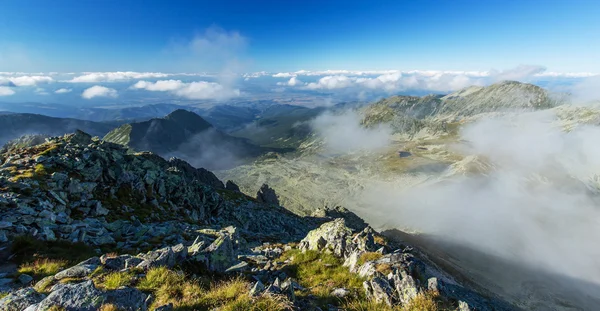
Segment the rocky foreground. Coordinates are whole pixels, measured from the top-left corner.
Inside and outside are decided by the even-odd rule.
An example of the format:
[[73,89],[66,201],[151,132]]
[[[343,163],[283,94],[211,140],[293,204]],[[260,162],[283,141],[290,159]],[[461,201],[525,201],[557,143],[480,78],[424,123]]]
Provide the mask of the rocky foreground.
[[81,131],[71,135],[40,140],[31,138],[8,145],[0,158],[0,255],[4,260],[0,282],[4,296],[0,301],[0,310],[330,310],[512,310],[517,309],[495,298],[486,297],[462,285],[411,247],[385,239],[352,213],[342,208],[321,209],[311,217],[300,217],[279,206],[275,192],[264,184],[254,198],[243,194],[233,182],[222,183],[209,171],[197,169],[178,159],[165,160],[151,153],[128,153],[125,147],[93,138]]

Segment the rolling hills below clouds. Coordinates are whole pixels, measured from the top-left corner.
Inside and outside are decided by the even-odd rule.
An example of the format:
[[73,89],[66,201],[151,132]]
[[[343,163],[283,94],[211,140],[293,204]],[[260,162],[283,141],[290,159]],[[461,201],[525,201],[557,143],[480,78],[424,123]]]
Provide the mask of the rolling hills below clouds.
[[123,123],[122,121],[97,122],[67,118],[55,118],[37,114],[21,113],[6,113],[0,115],[0,144],[4,144],[8,141],[24,135],[33,134],[41,134],[53,136],[57,136],[73,132],[79,129],[96,136],[102,136]]
[[[600,105],[574,106],[536,85],[514,82],[502,82],[484,88],[470,87],[445,96],[396,96],[381,100],[356,111],[323,114],[310,124],[313,134],[300,145],[299,152],[291,156],[265,159],[218,174],[220,178],[234,179],[244,191],[255,191],[258,184],[267,183],[278,191],[280,202],[297,213],[311,214],[314,209],[323,206],[346,206],[378,228],[395,228],[428,236],[420,243],[439,244],[428,250],[432,256],[446,256],[446,265],[481,288],[495,293],[527,310],[593,310],[598,286],[586,286],[598,280],[595,248],[585,242],[591,236],[598,237],[597,222],[600,217],[597,211],[600,168],[595,141],[599,138]],[[529,272],[519,275],[504,271],[500,282],[497,270],[488,268],[486,258],[491,257]],[[463,245],[473,250],[468,253],[451,245]],[[551,283],[545,283],[543,274],[553,274]],[[570,267],[564,262],[578,262],[577,267]]]
[[135,151],[151,151],[166,158],[173,157],[182,158],[196,167],[203,167],[211,169],[224,169],[240,164],[244,161],[274,150],[262,148],[251,143],[246,139],[231,136],[219,130],[195,113],[185,110],[179,109],[162,118],[154,118],[147,121],[125,124],[111,131],[105,136],[104,140],[124,145]]

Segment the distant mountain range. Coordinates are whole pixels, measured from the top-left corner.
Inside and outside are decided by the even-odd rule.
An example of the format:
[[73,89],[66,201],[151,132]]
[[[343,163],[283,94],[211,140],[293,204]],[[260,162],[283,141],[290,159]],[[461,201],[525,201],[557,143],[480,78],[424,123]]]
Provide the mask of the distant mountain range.
[[23,135],[32,134],[43,134],[51,136],[57,136],[73,132],[78,129],[82,130],[94,136],[103,136],[114,128],[123,124],[123,121],[97,122],[67,118],[56,118],[37,114],[21,113],[0,113],[0,146],[8,141],[19,137]]
[[231,136],[219,130],[194,112],[178,109],[162,118],[154,118],[148,121],[129,123],[121,126],[111,131],[105,136],[104,140],[124,145],[135,151],[151,151],[167,158],[172,156],[182,158],[197,167],[204,167],[212,169],[224,169],[239,164],[246,159],[255,157],[269,151],[277,150],[262,148],[253,144],[247,139]]

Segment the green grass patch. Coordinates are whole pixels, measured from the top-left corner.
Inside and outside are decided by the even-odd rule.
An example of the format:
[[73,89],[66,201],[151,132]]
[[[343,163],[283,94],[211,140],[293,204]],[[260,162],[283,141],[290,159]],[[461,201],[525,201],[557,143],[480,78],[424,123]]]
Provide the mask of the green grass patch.
[[254,299],[248,295],[251,284],[242,278],[235,278],[215,283],[211,285],[199,279],[186,277],[184,273],[170,270],[164,267],[150,269],[144,278],[140,280],[136,287],[143,291],[152,293],[155,299],[149,310],[172,302],[175,310],[225,310],[276,311],[291,310],[289,301],[283,297],[265,295]]
[[366,263],[367,262],[374,261],[379,259],[384,256],[383,255],[377,252],[365,252],[367,253],[363,253],[359,258],[357,262],[358,265],[362,265]]
[[22,264],[17,271],[22,274],[26,274],[32,276],[35,280],[39,280],[47,276],[54,275],[68,266],[68,262],[65,260],[51,259],[46,258],[35,260],[34,262]]
[[126,272],[113,272],[105,275],[99,278],[101,282],[97,282],[98,286],[109,290],[113,290],[119,288],[123,286],[128,286],[132,284],[135,277],[135,275],[131,270]]
[[355,274],[351,273],[347,267],[342,266],[342,260],[329,253],[309,250],[304,252],[296,249],[285,252],[279,260],[285,260],[290,259],[292,262],[283,268],[286,273],[292,277],[296,278],[300,284],[308,289],[308,293],[298,293],[300,296],[310,294],[317,296],[317,305],[324,308],[327,304],[340,305],[341,303],[340,299],[331,295],[332,288],[345,288],[351,291],[356,298],[364,298],[364,292],[362,286],[364,279]]
[[43,164],[39,163],[35,165],[34,171],[35,175],[39,176],[43,176],[48,175],[48,173],[46,169]]

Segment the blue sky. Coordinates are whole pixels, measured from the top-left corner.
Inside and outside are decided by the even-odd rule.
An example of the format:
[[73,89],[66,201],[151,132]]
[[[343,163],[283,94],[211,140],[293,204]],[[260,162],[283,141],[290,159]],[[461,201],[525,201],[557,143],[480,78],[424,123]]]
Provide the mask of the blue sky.
[[550,71],[565,72],[600,72],[600,39],[600,1],[529,1],[463,0],[377,1],[119,1],[110,0],[91,1],[4,0],[0,4],[0,71],[56,71],[65,72],[130,70],[135,71],[185,72],[215,70],[214,56],[191,50],[190,45],[198,39],[206,38],[206,29],[222,29],[218,32],[226,38],[225,46],[213,51],[219,56],[233,44],[233,50],[225,53],[246,71],[281,71],[339,69],[361,70],[376,69],[486,70],[511,68],[521,64],[542,65]]

